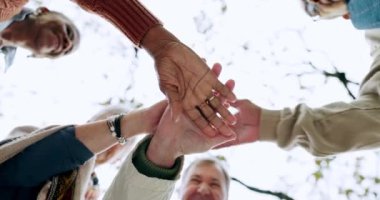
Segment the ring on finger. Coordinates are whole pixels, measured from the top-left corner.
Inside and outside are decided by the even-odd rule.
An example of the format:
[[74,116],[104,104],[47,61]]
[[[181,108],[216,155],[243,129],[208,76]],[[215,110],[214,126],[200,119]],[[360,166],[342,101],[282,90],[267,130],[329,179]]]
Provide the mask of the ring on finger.
[[205,100],[206,104],[210,106],[211,105],[211,101],[212,101],[217,97],[213,95],[214,96],[212,96],[209,98],[208,98]]

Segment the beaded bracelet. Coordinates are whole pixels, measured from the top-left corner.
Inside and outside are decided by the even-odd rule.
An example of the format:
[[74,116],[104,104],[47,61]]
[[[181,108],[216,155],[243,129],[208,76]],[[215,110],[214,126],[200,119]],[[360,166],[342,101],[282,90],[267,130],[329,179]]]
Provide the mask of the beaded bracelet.
[[107,121],[107,125],[112,135],[112,136],[116,138],[119,144],[123,145],[126,143],[127,139],[123,136],[122,137],[121,130],[121,120],[124,115],[125,114],[120,114],[118,115],[109,117]]

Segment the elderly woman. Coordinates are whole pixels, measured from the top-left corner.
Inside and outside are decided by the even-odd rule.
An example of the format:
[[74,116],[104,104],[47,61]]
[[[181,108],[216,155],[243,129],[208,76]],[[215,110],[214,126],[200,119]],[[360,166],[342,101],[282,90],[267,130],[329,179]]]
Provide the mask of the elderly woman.
[[70,19],[64,15],[58,12],[52,11],[44,7],[40,7],[34,11],[25,8],[11,18],[0,23],[0,50],[5,56],[5,69],[8,69],[12,65],[15,55],[16,49],[19,47],[27,49],[31,51],[33,57],[38,57],[57,58],[71,53],[78,48],[80,39],[78,29]]

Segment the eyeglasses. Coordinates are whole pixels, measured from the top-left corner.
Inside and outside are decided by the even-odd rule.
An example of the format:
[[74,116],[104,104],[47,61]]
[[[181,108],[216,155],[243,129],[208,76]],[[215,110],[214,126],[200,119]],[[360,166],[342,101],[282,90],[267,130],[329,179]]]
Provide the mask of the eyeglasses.
[[320,14],[319,9],[317,5],[317,4],[314,3],[307,0],[302,0],[302,2],[304,5],[304,9],[307,14],[315,21],[319,20],[320,18]]

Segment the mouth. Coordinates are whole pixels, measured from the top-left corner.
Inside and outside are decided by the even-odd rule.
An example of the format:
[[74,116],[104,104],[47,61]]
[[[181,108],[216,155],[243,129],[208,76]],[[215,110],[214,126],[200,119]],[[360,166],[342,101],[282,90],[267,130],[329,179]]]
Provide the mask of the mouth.
[[188,199],[193,200],[213,200],[215,199],[211,196],[207,195],[208,196],[196,195],[192,195],[194,196],[190,196],[192,197]]

